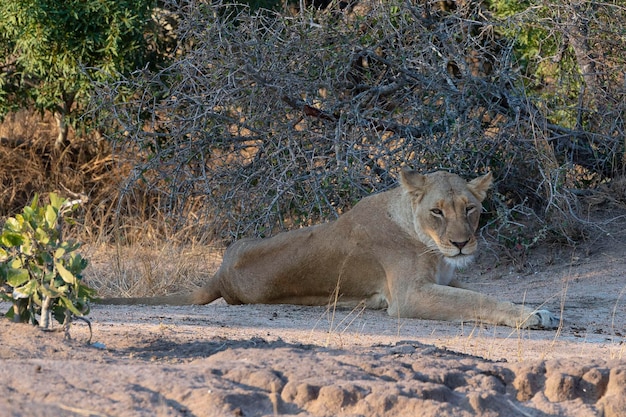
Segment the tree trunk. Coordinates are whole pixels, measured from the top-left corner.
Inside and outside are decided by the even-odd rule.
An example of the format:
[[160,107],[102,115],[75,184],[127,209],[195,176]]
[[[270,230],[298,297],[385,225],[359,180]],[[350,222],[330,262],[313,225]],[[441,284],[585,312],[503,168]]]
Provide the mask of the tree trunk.
[[50,307],[52,302],[52,298],[48,296],[45,296],[42,305],[40,321],[40,327],[47,330],[49,328],[50,324],[51,314]]
[[55,141],[54,146],[55,151],[59,151],[65,148],[68,144],[67,138],[68,136],[68,127],[65,118],[65,113],[60,111],[54,112],[54,116],[57,126],[58,132],[57,137]]

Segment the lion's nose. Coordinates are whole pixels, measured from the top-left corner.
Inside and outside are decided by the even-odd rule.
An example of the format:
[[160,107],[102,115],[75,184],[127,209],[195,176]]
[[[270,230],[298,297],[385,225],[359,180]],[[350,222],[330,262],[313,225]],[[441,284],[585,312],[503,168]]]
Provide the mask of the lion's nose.
[[451,243],[460,250],[461,250],[466,246],[469,241],[470,240],[465,240],[467,241],[452,241]]

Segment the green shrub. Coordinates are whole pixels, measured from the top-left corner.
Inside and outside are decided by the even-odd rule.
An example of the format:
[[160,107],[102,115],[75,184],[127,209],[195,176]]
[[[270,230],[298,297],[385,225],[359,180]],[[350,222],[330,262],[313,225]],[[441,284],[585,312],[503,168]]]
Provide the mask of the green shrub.
[[89,311],[89,303],[95,292],[81,282],[82,278],[81,274],[88,262],[76,252],[81,244],[63,239],[63,223],[66,215],[76,207],[78,201],[69,201],[60,197],[54,193],[49,193],[49,204],[41,206],[37,195],[29,206],[24,207],[23,212],[7,219],[0,235],[0,298],[13,304],[5,315],[17,322],[28,322],[46,329],[50,326],[51,315],[68,330],[73,316],[85,316]]

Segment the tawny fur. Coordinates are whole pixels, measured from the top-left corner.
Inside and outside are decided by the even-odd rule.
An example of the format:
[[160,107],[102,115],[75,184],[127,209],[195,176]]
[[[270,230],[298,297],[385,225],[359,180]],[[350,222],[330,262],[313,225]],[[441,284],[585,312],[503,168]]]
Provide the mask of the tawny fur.
[[493,177],[488,174],[468,182],[456,175],[444,172],[422,175],[414,171],[403,170],[398,188],[364,198],[351,210],[332,222],[282,233],[270,238],[237,241],[226,250],[221,267],[205,286],[189,294],[144,298],[126,298],[104,299],[101,303],[114,304],[186,305],[209,303],[221,297],[231,304],[254,303],[277,304],[326,305],[335,301],[342,306],[355,306],[362,303],[369,308],[386,308],[390,316],[445,320],[468,320],[534,328],[555,328],[560,320],[547,310],[534,310],[462,288],[453,278],[454,268],[469,264],[477,249],[475,233],[478,226],[482,203]]

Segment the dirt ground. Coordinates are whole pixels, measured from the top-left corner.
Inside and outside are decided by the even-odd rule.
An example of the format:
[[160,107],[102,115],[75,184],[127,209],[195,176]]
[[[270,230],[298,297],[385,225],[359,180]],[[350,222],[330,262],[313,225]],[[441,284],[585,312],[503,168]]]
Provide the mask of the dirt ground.
[[519,330],[476,323],[450,323],[389,317],[385,312],[276,305],[227,306],[222,300],[207,306],[176,307],[118,306],[94,306],[89,317],[94,332],[90,345],[88,327],[78,321],[71,330],[72,341],[64,340],[62,332],[44,332],[27,325],[16,325],[0,318],[0,416],[262,416],[266,415],[369,416],[626,416],[626,251],[624,236],[607,235],[602,244],[591,244],[577,250],[546,251],[527,258],[524,268],[498,264],[498,260],[487,255],[478,260],[473,274],[461,273],[464,282],[478,290],[517,302],[561,312],[565,323],[559,331]]

